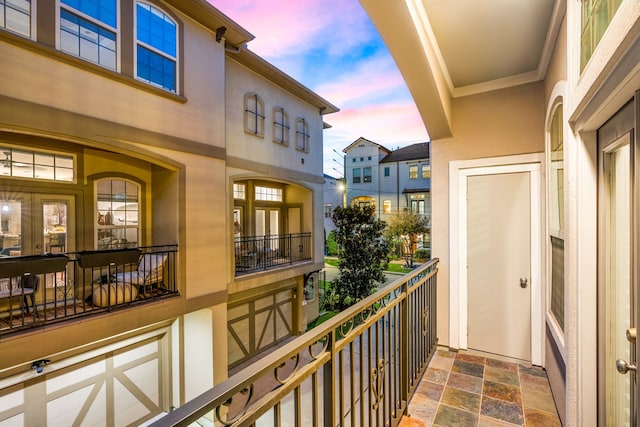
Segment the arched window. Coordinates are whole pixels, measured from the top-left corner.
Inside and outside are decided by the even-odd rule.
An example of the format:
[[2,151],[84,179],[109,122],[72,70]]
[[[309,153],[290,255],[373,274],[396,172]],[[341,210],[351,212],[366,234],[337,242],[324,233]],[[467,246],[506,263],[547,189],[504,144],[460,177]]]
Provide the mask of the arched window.
[[263,137],[264,135],[264,121],[265,117],[264,108],[264,104],[261,98],[255,93],[245,94],[244,102],[245,106],[244,116],[245,114],[245,132],[249,133],[253,135]]
[[282,108],[274,108],[273,113],[273,141],[280,144],[285,145],[289,145],[289,121],[287,112]]
[[140,245],[140,189],[138,184],[124,179],[114,178],[107,178],[96,181],[96,229],[97,233],[96,240],[96,249],[103,249],[127,247],[135,247]]
[[160,9],[148,3],[137,1],[136,9],[136,77],[141,80],[173,92],[177,92],[177,23]]
[[549,209],[549,221],[551,265],[551,281],[550,310],[560,329],[564,330],[564,299],[565,292],[564,269],[564,181],[563,118],[562,103],[557,103],[553,111],[548,132],[548,150]]
[[308,124],[304,118],[301,118],[296,120],[296,149],[307,152],[309,151],[309,141],[310,137],[309,132],[309,128]]

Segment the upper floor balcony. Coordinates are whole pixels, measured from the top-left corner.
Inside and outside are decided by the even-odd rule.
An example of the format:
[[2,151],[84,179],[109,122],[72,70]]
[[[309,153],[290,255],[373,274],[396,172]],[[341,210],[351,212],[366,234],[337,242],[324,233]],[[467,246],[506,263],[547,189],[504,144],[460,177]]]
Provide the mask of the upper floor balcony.
[[0,336],[124,308],[156,301],[163,298],[178,296],[177,277],[177,245],[84,251],[50,254],[0,257]]
[[235,275],[239,276],[250,273],[288,266],[298,263],[312,260],[311,250],[313,242],[311,233],[295,233],[293,234],[270,235],[237,237],[234,244],[235,248]]

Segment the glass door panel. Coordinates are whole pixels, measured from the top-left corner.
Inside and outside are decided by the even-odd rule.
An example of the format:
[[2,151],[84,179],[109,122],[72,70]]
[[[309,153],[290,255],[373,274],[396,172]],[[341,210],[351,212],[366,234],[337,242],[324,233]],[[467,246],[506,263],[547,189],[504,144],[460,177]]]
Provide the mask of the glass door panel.
[[22,241],[22,227],[23,199],[9,199],[3,200],[0,209],[0,256],[16,256],[21,255]]

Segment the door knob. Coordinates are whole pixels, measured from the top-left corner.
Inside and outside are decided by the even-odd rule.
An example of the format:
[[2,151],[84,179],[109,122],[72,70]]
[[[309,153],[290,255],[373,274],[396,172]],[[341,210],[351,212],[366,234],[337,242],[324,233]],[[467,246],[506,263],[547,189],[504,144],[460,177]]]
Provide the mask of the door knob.
[[631,365],[626,362],[626,361],[622,359],[618,359],[616,362],[616,368],[619,373],[624,374],[628,373],[630,371],[636,372],[637,371],[637,367],[635,365],[631,364]]
[[629,342],[634,343],[636,342],[636,328],[628,328],[626,331],[626,337]]
[[521,277],[520,280],[520,287],[522,288],[526,288],[527,286],[528,281],[526,277]]

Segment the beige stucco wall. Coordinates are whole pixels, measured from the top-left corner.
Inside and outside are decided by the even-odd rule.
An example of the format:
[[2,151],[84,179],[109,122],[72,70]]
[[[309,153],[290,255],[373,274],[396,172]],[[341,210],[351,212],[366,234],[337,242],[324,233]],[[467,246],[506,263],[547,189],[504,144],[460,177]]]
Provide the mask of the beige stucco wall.
[[440,264],[438,282],[438,332],[439,344],[449,345],[449,280],[450,276],[449,255],[449,162],[455,160],[462,160],[540,152],[544,151],[544,115],[545,103],[542,83],[534,83],[526,85],[455,99],[453,103],[453,138],[432,141],[432,256],[440,258]]

